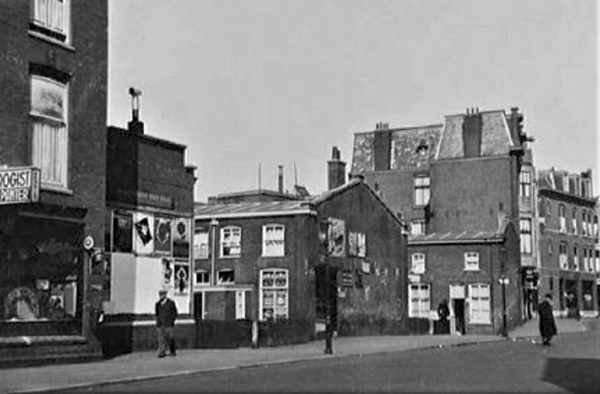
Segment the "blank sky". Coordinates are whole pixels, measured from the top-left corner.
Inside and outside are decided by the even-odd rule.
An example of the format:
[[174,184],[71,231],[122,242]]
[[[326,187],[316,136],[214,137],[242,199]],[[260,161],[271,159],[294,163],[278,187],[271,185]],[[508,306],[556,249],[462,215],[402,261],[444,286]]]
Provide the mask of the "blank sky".
[[371,130],[381,121],[396,127],[443,123],[445,115],[464,112],[467,107],[477,107],[481,110],[506,109],[517,105],[525,115],[525,130],[535,138],[534,158],[537,168],[555,167],[579,172],[592,167],[598,180],[597,159],[597,7],[595,1],[465,1],[363,1],[299,0],[293,1],[111,0],[109,27],[109,124],[124,127],[132,114],[127,90],[131,85],[142,90],[141,113],[148,134],[187,145],[187,163],[198,167],[195,200],[204,201],[210,195],[258,188],[258,166],[261,162],[263,188],[277,189],[277,165],[284,165],[286,190],[294,186],[294,162],[300,182],[313,194],[326,190],[326,161],[330,158],[332,145],[340,148],[350,170],[353,133]]

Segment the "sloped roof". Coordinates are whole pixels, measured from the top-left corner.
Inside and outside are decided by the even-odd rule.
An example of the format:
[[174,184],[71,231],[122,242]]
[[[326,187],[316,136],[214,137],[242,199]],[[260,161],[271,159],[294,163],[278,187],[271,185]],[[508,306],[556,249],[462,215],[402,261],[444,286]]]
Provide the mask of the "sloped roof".
[[409,235],[408,240],[409,244],[434,243],[468,243],[501,242],[503,241],[503,232],[485,231],[453,231],[455,232],[437,233],[433,233],[421,235]]
[[397,129],[391,131],[391,144],[390,169],[400,170],[403,169],[425,167],[434,159],[443,124],[425,126]]
[[[481,156],[491,156],[504,155],[509,153],[513,143],[504,110],[493,110],[480,112],[482,122],[481,149]],[[466,115],[464,114],[446,116],[445,124],[442,130],[436,158],[436,160],[443,159],[461,158],[464,157],[463,142],[463,126]]]
[[310,205],[304,201],[278,201],[274,202],[258,202],[244,203],[222,204],[196,204],[194,208],[194,216],[199,219],[217,217],[221,218],[228,217],[248,217],[271,216],[297,215],[306,214],[316,214]]

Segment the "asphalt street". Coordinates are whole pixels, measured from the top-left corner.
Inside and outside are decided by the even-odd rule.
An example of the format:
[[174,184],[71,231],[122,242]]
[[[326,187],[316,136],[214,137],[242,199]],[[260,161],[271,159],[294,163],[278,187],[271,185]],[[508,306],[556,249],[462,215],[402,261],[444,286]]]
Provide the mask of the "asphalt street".
[[531,339],[498,342],[469,346],[420,350],[345,358],[335,358],[216,372],[194,374],[186,376],[125,384],[118,384],[88,388],[86,392],[424,392],[536,392],[542,393],[581,392],[600,392],[600,380],[593,377],[600,368],[600,320],[592,324],[587,332],[562,334],[555,338],[551,347],[545,347]]

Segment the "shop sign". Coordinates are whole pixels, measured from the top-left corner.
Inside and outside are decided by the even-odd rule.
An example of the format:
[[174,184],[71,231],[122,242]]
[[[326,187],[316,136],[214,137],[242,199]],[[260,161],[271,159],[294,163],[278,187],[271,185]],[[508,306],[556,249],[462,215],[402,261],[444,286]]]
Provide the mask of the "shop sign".
[[35,202],[39,201],[40,179],[40,169],[29,167],[16,168],[0,169],[0,205],[5,205],[9,204]]
[[341,275],[341,283],[343,287],[354,287],[355,279],[352,271],[343,271]]

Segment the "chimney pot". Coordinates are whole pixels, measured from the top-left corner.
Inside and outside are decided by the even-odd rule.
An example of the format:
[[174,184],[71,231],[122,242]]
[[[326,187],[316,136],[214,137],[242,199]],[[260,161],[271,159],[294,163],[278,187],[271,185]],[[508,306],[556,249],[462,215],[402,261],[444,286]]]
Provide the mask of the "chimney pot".
[[279,193],[283,193],[284,192],[284,188],[283,181],[284,183],[283,174],[283,167],[282,165],[278,165],[278,189]]

